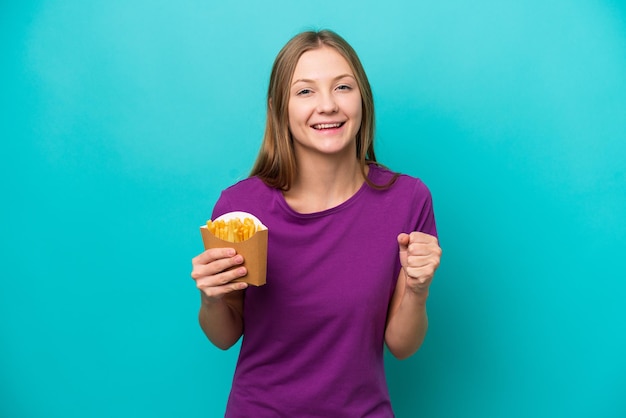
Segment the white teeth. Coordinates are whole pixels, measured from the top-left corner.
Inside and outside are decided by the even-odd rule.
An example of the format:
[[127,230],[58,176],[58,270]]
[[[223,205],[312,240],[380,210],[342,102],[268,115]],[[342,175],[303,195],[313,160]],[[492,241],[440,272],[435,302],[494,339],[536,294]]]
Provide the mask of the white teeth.
[[315,130],[316,129],[324,129],[337,128],[341,126],[341,123],[334,123],[332,124],[318,124],[313,126]]

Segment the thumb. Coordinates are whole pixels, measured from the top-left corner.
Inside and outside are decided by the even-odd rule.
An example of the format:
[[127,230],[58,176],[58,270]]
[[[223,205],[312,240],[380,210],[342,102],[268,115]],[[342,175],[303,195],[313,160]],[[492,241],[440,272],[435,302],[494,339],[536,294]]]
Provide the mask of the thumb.
[[409,239],[410,238],[408,234],[404,233],[401,233],[397,236],[397,240],[400,247],[400,251],[405,251],[408,249]]
[[406,268],[407,264],[407,255],[409,240],[409,235],[405,233],[401,233],[397,236],[397,240],[399,245],[399,251],[400,263],[403,268]]

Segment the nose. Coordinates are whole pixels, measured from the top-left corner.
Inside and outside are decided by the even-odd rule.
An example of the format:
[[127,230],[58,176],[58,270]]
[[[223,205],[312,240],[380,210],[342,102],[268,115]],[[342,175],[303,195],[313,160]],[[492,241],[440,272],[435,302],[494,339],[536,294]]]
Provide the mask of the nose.
[[318,97],[317,111],[320,113],[333,113],[337,112],[338,108],[337,103],[334,96],[330,92],[325,94],[319,94]]

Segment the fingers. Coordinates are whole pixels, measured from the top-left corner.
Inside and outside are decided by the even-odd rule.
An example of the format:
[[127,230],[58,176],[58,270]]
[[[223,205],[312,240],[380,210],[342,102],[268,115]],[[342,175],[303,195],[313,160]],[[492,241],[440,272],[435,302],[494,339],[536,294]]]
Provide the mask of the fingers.
[[408,255],[411,256],[417,256],[436,255],[441,256],[441,248],[439,247],[437,238],[431,235],[419,232],[412,232],[409,236],[409,242],[407,247]]
[[437,238],[431,235],[420,232],[413,232],[410,234],[402,233],[398,235],[398,242],[400,247],[400,251],[406,251],[408,257],[435,255],[440,256],[441,254],[441,250],[438,244]]
[[231,257],[216,259],[207,263],[199,263],[193,264],[192,261],[193,268],[191,276],[194,280],[198,280],[204,277],[216,275],[235,266],[243,263],[243,257],[238,254]]
[[216,282],[200,280],[196,281],[197,288],[201,291],[205,299],[210,301],[213,300],[219,300],[227,294],[236,291],[246,289],[249,285],[244,282],[233,282],[231,281],[241,276],[234,276],[236,277],[226,278],[220,282],[224,284],[216,284]]
[[415,279],[418,283],[423,284],[429,282],[434,276],[436,270],[438,266],[438,263],[429,263],[423,265],[419,267],[406,267],[404,270],[409,279]]
[[409,234],[399,234],[398,239],[400,247],[400,253],[401,263],[407,278],[407,285],[415,291],[421,291],[428,287],[434,276],[436,270],[439,266],[442,251],[438,244],[437,238],[431,235],[420,232],[412,232]]
[[423,244],[433,243],[437,244],[439,242],[438,241],[436,237],[429,234],[417,231],[415,231],[408,234],[410,243],[425,243]]
[[441,250],[437,245],[410,244],[407,251],[405,268],[411,276],[416,276],[420,272],[424,271],[428,274],[432,274],[439,267],[441,255]]
[[191,277],[196,283],[197,288],[201,290],[207,298],[220,298],[224,295],[233,291],[247,288],[247,283],[232,283],[232,281],[247,274],[246,268],[240,265],[245,261],[240,254],[236,254],[235,250],[231,248],[213,248],[204,252],[192,259],[192,268]]
[[192,265],[208,264],[213,261],[224,258],[234,256],[237,252],[232,248],[212,248],[205,251],[192,259]]

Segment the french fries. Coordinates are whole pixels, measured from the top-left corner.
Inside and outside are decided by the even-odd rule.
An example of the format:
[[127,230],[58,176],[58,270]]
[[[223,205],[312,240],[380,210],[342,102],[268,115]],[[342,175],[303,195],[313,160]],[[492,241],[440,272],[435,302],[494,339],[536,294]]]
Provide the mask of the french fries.
[[260,229],[251,218],[245,217],[242,222],[241,218],[236,217],[228,220],[227,221],[219,219],[215,221],[207,220],[207,229],[216,237],[225,241],[234,242],[241,242],[250,238]]

